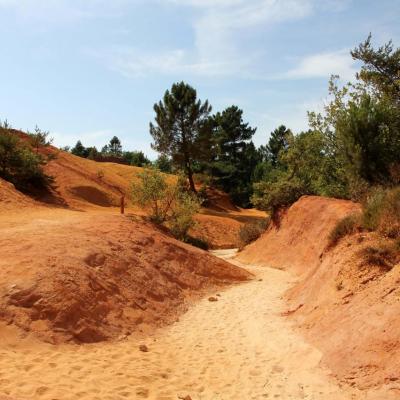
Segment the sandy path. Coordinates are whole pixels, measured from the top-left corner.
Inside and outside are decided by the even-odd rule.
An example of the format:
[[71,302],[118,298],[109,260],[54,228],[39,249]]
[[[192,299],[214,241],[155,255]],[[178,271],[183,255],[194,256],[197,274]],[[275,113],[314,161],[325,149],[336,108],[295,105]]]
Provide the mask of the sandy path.
[[[0,337],[0,394],[10,395],[14,399],[113,399],[150,399],[165,400],[190,395],[193,400],[252,399],[308,399],[341,400],[365,398],[347,388],[340,388],[319,365],[320,353],[304,341],[280,315],[285,306],[281,297],[292,279],[287,273],[279,270],[250,268],[258,277],[251,282],[231,287],[222,292],[218,302],[210,302],[206,299],[199,301],[175,324],[142,341],[132,338],[113,343],[82,346],[52,346],[28,343],[13,345],[11,340],[7,345],[7,336]],[[149,352],[140,352],[137,347],[143,343],[148,346]]]

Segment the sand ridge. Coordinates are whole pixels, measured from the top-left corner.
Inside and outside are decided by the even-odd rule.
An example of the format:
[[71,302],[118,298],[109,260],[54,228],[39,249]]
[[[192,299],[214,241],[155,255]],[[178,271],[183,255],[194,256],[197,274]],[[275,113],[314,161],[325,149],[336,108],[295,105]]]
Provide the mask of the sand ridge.
[[[16,399],[71,400],[75,399],[98,400],[146,399],[155,400],[173,400],[189,395],[193,400],[286,399],[315,399],[339,400],[355,399],[386,400],[390,398],[339,386],[330,376],[329,371],[319,367],[320,352],[305,342],[301,335],[293,330],[289,322],[281,314],[286,308],[282,295],[293,282],[293,278],[288,272],[267,268],[247,267],[258,277],[247,283],[243,283],[213,294],[218,297],[218,302],[209,302],[206,297],[195,304],[173,325],[162,329],[143,339],[131,337],[115,342],[80,346],[72,345],[51,346],[46,344],[28,341],[16,344],[10,337],[0,349],[0,393]],[[142,353],[138,347],[144,343],[150,351]],[[229,258],[229,251],[221,254],[224,258]]]

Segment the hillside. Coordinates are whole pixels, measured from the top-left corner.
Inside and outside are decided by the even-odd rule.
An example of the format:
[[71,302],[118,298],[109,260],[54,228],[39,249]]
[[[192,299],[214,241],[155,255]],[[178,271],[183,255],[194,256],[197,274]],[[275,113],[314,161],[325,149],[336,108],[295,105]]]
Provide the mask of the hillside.
[[[137,175],[143,168],[108,162],[98,162],[75,156],[69,153],[50,146],[39,150],[45,155],[51,154],[52,158],[45,167],[45,172],[54,178],[54,188],[48,192],[35,194],[36,201],[29,197],[17,191],[3,181],[0,191],[0,210],[17,211],[19,207],[59,207],[68,209],[85,211],[98,210],[119,212],[116,208],[120,206],[121,196],[125,196],[126,212],[138,215],[145,215],[146,211],[132,205],[130,195],[132,182],[137,181]],[[260,211],[240,209],[233,204],[228,195],[214,188],[207,188],[207,203],[196,217],[197,225],[190,234],[194,237],[207,241],[211,248],[233,248],[239,246],[239,229],[245,223],[252,222],[265,218],[265,213]],[[27,135],[19,131],[12,131],[23,140],[28,140]],[[176,175],[166,175],[169,182],[176,181]]]
[[400,264],[388,271],[381,267],[368,264],[360,254],[363,248],[376,243],[377,239],[373,233],[359,233],[344,239],[333,249],[327,249],[329,233],[339,219],[359,209],[358,205],[347,201],[305,196],[292,206],[283,218],[279,229],[272,227],[257,241],[247,247],[237,258],[242,262],[270,266],[291,271],[297,275],[297,283],[285,293],[289,303],[287,315],[299,325],[308,339],[323,352],[322,363],[330,368],[338,378],[350,384],[362,388],[386,384],[393,393],[400,393],[400,389],[397,383],[400,379],[400,327],[398,317],[400,310],[399,296]]
[[194,294],[217,285],[247,280],[252,276],[245,271],[212,256],[203,251],[174,240],[140,219],[133,220],[127,217],[100,212],[81,213],[50,208],[35,212],[29,210],[8,216],[0,215],[0,248],[5,249],[0,260],[0,316],[2,321],[13,325],[46,341],[56,343],[68,341],[85,342],[96,342],[151,329],[172,321],[183,311],[187,300]]

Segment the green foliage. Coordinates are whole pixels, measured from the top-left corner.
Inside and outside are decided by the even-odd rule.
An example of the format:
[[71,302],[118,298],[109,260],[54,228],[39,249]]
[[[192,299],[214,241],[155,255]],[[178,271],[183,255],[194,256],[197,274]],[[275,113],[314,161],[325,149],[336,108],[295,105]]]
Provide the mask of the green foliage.
[[207,150],[211,132],[211,124],[209,116],[211,108],[207,100],[203,103],[197,99],[197,94],[194,88],[183,82],[172,84],[171,91],[167,90],[164,95],[163,100],[153,106],[156,114],[155,120],[155,124],[150,123],[150,132],[154,140],[152,147],[160,153],[171,157],[173,163],[184,171],[189,181],[190,187],[193,192],[196,191],[193,179],[193,165],[203,154],[207,154]]
[[125,151],[122,156],[124,160],[125,161],[129,164],[133,166],[141,167],[152,164],[151,163],[151,161],[146,157],[142,151]]
[[257,165],[261,160],[259,152],[255,148],[254,144],[250,141],[256,130],[243,121],[243,111],[236,106],[230,106],[221,113],[217,113],[214,117],[214,126],[212,160],[209,165],[214,182],[221,188],[230,195],[234,202],[244,207],[250,206],[250,197],[252,193],[252,174]]
[[74,147],[71,149],[71,153],[74,155],[85,158],[88,157],[89,153],[89,152],[86,147],[85,148],[80,140],[78,140]]
[[345,217],[338,222],[332,230],[329,235],[328,240],[331,246],[335,245],[340,239],[355,232],[360,229],[361,222],[359,214],[354,213]]
[[363,212],[363,227],[368,230],[373,231],[377,231],[384,236],[391,238],[400,238],[400,187],[395,187],[397,188],[389,189],[377,188],[372,190],[364,205]]
[[40,147],[45,147],[49,146],[53,142],[53,138],[49,138],[49,132],[40,130],[38,126],[35,127],[35,133],[31,133],[27,132],[30,137],[31,144],[34,149],[35,149],[36,153],[38,153]]
[[256,240],[262,235],[268,227],[270,223],[270,218],[265,218],[265,219],[254,222],[244,224],[240,228],[239,233],[240,249],[247,245]]
[[43,167],[46,163],[46,159],[41,155],[33,151],[30,147],[25,144],[13,133],[8,129],[0,127],[0,177],[14,184],[18,190],[31,192],[37,190],[49,189],[54,179],[43,172]]
[[176,184],[172,185],[167,183],[165,176],[159,170],[152,168],[145,168],[142,173],[137,174],[141,182],[132,184],[132,198],[134,203],[146,208],[150,208],[150,219],[157,224],[165,224],[170,230],[175,237],[181,240],[185,240],[189,229],[195,225],[193,217],[199,211],[200,203],[196,195],[188,191],[185,184],[186,180],[179,178]]
[[400,63],[400,49],[393,50],[393,45],[391,41],[375,50],[372,46],[371,41],[372,38],[370,34],[365,42],[361,44],[350,53],[355,60],[363,61],[363,65],[357,77],[367,84],[373,86],[375,90],[394,99],[399,105],[400,101],[400,71],[399,67]]
[[369,194],[363,206],[362,224],[364,229],[374,231],[378,228],[382,210],[383,210],[385,198],[385,191],[381,188],[374,188]]
[[397,239],[397,241],[383,241],[376,245],[372,246],[368,246],[361,250],[361,254],[365,260],[368,264],[377,266],[384,269],[388,271],[394,267],[400,260],[400,243]]
[[149,207],[151,211],[150,214],[150,219],[154,222],[160,224],[166,221],[175,196],[175,192],[167,183],[165,178],[158,170],[147,168],[136,175],[139,177],[141,183],[132,185],[132,198],[133,202],[145,208]]
[[114,136],[110,141],[108,145],[108,153],[113,156],[116,157],[121,157],[122,155],[122,147],[121,142],[118,137]]
[[283,125],[281,125],[271,133],[270,138],[266,147],[261,147],[261,152],[263,150],[265,158],[271,162],[272,166],[276,167],[279,161],[281,153],[286,151],[288,149],[290,140],[292,139],[293,135],[290,129],[288,129]]
[[198,212],[200,208],[200,204],[199,200],[195,194],[187,192],[179,192],[174,202],[171,215],[168,221],[168,226],[172,234],[178,239],[183,240],[187,237],[188,232],[195,224],[194,215]]
[[168,156],[161,154],[157,159],[155,162],[155,167],[161,171],[162,172],[167,173],[171,173],[173,169],[171,160]]
[[295,178],[291,179],[283,178],[273,182],[265,182],[265,181],[255,184],[254,188],[255,192],[252,198],[252,202],[256,208],[269,211],[274,221],[277,222],[277,218],[280,210],[289,206],[299,199],[303,195],[309,194],[307,189],[303,183]]

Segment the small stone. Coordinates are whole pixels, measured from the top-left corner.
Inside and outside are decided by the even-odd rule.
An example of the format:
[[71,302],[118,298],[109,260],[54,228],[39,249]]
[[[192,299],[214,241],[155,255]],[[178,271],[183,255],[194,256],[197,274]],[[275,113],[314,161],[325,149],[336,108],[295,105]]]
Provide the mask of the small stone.
[[221,296],[218,292],[216,295],[217,297],[221,297]]
[[219,300],[215,297],[212,296],[208,298],[208,301],[213,302],[215,302]]
[[192,400],[191,396],[187,395],[188,396],[178,396],[178,399],[183,400]]
[[145,345],[140,345],[139,348],[140,351],[144,352],[148,352],[149,350],[147,346]]

